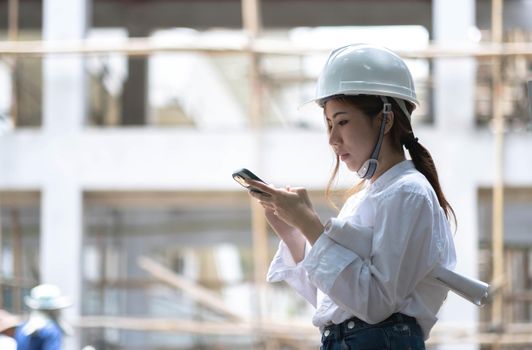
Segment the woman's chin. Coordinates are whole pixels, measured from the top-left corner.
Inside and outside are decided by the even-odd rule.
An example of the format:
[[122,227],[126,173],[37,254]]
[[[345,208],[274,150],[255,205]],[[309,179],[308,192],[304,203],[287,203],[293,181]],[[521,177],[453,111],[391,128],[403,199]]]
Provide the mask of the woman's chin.
[[357,172],[360,168],[360,166],[352,163],[350,162],[346,162],[345,164],[348,169],[353,172]]

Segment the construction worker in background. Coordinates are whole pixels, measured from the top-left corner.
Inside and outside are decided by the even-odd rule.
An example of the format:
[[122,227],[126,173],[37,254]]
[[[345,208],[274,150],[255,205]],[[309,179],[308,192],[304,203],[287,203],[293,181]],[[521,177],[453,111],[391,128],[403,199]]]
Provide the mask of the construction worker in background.
[[0,310],[0,350],[16,350],[17,346],[16,342],[14,338],[15,336],[15,332],[16,328],[19,324],[18,318],[12,315],[4,310]]
[[[322,349],[362,349],[369,350],[400,349],[425,350],[425,342],[437,320],[437,314],[449,290],[429,279],[429,273],[437,266],[453,269],[456,258],[449,218],[454,218],[454,212],[443,194],[432,156],[415,136],[411,122],[411,114],[418,103],[411,74],[404,61],[390,50],[372,45],[358,44],[340,48],[332,52],[319,79],[315,101],[323,110],[328,129],[329,143],[336,155],[336,165],[328,186],[334,183],[341,162],[361,180],[353,189],[338,216],[323,224],[313,207],[306,190],[302,188],[280,188],[256,181],[248,181],[257,190],[249,193],[264,206],[267,220],[282,241],[270,267],[268,281],[285,281],[317,308],[312,322],[322,331]],[[406,158],[405,151],[409,151],[410,159]]]
[[63,336],[71,334],[70,327],[63,322],[61,318],[61,310],[72,305],[67,297],[63,296],[60,290],[57,286],[49,284],[43,284],[33,288],[30,293],[25,299],[25,303],[31,310],[28,321],[23,324],[18,328],[15,336],[19,350],[57,350],[62,349],[62,344]]

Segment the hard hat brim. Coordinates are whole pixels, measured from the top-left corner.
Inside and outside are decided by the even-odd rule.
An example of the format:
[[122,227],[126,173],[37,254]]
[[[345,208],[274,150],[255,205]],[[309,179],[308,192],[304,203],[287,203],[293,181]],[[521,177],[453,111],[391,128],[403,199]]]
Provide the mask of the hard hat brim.
[[31,296],[26,296],[24,300],[26,305],[30,308],[36,310],[54,310],[66,308],[73,305],[67,297],[58,297],[49,303],[45,304],[40,301],[30,297]]
[[407,98],[401,94],[394,94],[387,91],[377,91],[373,90],[369,91],[362,91],[358,90],[356,91],[343,91],[342,93],[323,96],[314,98],[310,100],[304,102],[298,106],[298,111],[300,111],[308,106],[313,103],[315,103],[321,107],[323,107],[321,101],[328,99],[345,95],[346,96],[366,95],[375,96],[383,96],[395,98],[404,100],[411,103],[414,107],[414,109],[419,107],[420,105],[419,101],[414,98]]

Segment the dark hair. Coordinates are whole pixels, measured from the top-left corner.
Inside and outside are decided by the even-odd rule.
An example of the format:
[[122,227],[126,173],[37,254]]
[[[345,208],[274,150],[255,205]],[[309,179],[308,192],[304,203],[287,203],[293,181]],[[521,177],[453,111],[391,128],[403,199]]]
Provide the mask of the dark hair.
[[[397,149],[402,149],[404,144],[408,144],[408,150],[411,158],[417,170],[423,174],[427,179],[436,193],[440,206],[442,207],[448,219],[452,216],[454,222],[456,225],[456,216],[454,211],[444,194],[440,185],[437,171],[432,157],[429,151],[418,142],[412,142],[414,136],[411,124],[408,118],[401,109],[395,99],[388,98],[392,105],[392,110],[394,114],[394,122],[390,134],[393,147]],[[379,96],[361,95],[350,96],[344,95],[333,97],[334,99],[351,104],[368,116],[373,117],[377,115],[382,109],[383,103]],[[336,163],[327,185],[326,194],[329,199],[330,197],[332,188],[337,176],[339,168],[339,158],[336,154]],[[363,179],[347,192],[351,195],[361,190],[364,184]],[[411,113],[414,107],[413,105],[405,101],[408,112]]]

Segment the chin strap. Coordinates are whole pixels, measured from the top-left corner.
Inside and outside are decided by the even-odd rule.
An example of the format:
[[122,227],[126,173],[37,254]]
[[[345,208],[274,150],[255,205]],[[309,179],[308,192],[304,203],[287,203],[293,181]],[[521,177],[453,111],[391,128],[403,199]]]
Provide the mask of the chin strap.
[[380,97],[383,102],[383,111],[382,109],[383,116],[380,127],[379,136],[377,142],[371,155],[369,159],[364,162],[362,166],[357,172],[360,178],[365,179],[371,179],[373,176],[378,166],[378,158],[381,147],[383,142],[385,126],[388,116],[391,111],[391,104],[386,97],[382,96]]

